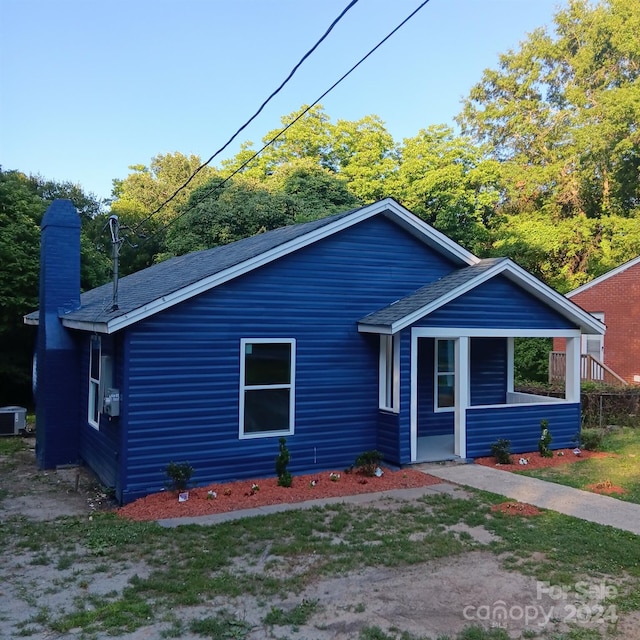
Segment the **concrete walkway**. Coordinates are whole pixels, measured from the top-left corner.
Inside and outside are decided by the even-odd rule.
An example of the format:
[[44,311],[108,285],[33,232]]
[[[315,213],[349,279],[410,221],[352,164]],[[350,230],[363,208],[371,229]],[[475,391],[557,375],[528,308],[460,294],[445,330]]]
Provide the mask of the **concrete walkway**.
[[479,465],[454,463],[445,465],[439,464],[426,464],[420,466],[420,470],[449,482],[495,493],[519,501],[592,522],[610,526],[640,535],[640,505],[593,493],[513,473]]

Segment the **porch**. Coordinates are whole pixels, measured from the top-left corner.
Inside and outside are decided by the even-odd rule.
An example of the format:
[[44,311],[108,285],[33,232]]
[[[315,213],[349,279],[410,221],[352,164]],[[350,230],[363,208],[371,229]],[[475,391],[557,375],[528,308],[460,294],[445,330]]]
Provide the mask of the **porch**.
[[548,420],[554,433],[554,446],[569,447],[580,425],[578,366],[580,336],[575,330],[563,330],[573,361],[572,374],[565,381],[564,397],[545,396],[515,391],[514,386],[514,340],[521,330],[504,330],[496,331],[466,328],[446,329],[415,327],[411,329],[411,373],[410,458],[407,462],[428,462],[489,456],[491,444],[501,437],[511,439],[514,452],[536,450],[542,420]]

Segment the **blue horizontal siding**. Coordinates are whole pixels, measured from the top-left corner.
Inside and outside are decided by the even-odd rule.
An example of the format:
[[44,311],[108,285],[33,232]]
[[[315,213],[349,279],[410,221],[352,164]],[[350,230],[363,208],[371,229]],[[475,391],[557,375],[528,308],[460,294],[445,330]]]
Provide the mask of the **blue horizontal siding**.
[[384,457],[384,461],[394,464],[400,464],[401,459],[400,446],[399,418],[397,414],[386,411],[378,411],[377,442],[376,449],[382,453]]
[[542,405],[514,405],[468,410],[466,422],[467,457],[474,458],[491,455],[491,444],[502,437],[511,441],[511,452],[518,453],[537,451],[541,430],[540,424],[543,419],[548,421],[553,440],[550,446],[554,449],[576,446],[573,439],[580,427],[580,404],[567,404],[550,403]]
[[432,327],[504,328],[509,329],[573,329],[576,327],[557,312],[545,305],[532,295],[519,288],[501,274],[466,293],[424,318],[413,326]]
[[[81,399],[80,403],[79,430],[80,456],[91,468],[105,486],[115,489],[118,496],[120,492],[119,475],[121,428],[121,420],[117,418],[110,419],[105,415],[100,415],[98,430],[88,424],[89,369],[91,336],[83,335],[83,344],[81,352],[81,364],[82,380],[80,386]],[[119,355],[118,340],[109,336],[101,336],[101,342],[102,356],[111,356],[113,365],[113,383],[115,388],[120,388],[122,384],[122,364],[123,360]]]
[[506,403],[507,379],[507,340],[503,338],[486,338],[471,338],[470,343],[470,405],[495,404]]
[[[290,471],[295,474],[349,466],[359,454],[378,445],[378,337],[357,333],[357,320],[451,271],[453,265],[392,223],[379,216],[297,252],[159,314],[128,329],[127,422],[126,442],[127,456],[124,502],[164,486],[166,465],[171,461],[188,461],[195,467],[194,482],[203,483],[273,475],[279,438],[238,439],[240,338],[293,338],[297,339],[295,433],[286,439],[291,455]],[[399,456],[409,459],[409,380],[404,380],[401,402]],[[408,358],[409,336],[402,342],[403,356]]]

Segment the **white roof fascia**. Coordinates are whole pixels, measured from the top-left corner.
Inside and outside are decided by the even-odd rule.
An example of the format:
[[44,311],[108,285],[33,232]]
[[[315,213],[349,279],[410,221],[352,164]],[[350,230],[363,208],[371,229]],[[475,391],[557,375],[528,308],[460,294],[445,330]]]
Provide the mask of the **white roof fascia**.
[[85,321],[79,321],[69,320],[62,317],[60,320],[64,327],[86,331],[93,333],[108,334],[115,332],[110,328],[108,323]]
[[[120,330],[249,272],[381,213],[388,212],[404,228],[430,246],[442,246],[453,258],[457,258],[467,264],[474,264],[480,260],[453,241],[431,227],[415,216],[391,198],[388,198],[355,211],[351,214],[283,244],[261,254],[201,280],[111,320],[106,324],[106,331],[100,331],[109,334]],[[93,332],[95,324],[82,321],[69,321],[61,318],[63,325],[72,328],[84,329],[90,324]]]
[[632,260],[628,261],[617,267],[581,286],[567,293],[565,297],[570,298],[597,285],[606,280],[617,275],[638,264],[640,264],[640,255]]
[[391,327],[384,325],[369,325],[358,323],[358,333],[369,333],[383,335],[393,335],[393,331]]
[[32,326],[38,326],[39,324],[39,319],[33,318],[29,318],[25,315],[24,317],[23,315],[23,320],[24,324]]

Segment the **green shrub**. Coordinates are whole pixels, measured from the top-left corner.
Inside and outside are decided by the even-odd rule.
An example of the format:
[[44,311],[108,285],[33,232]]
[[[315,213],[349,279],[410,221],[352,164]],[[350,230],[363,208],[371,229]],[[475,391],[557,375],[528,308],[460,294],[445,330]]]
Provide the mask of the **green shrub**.
[[510,450],[511,442],[507,439],[501,438],[491,445],[491,452],[495,459],[497,463],[502,464],[511,464],[511,455]]
[[359,473],[366,476],[374,476],[376,471],[383,459],[383,454],[375,450],[372,450],[364,452],[356,458],[354,465]]
[[287,488],[292,486],[292,475],[287,470],[287,466],[290,460],[290,454],[286,445],[286,439],[282,436],[279,440],[279,453],[276,457],[275,462],[275,470],[278,477],[278,485]]
[[174,491],[184,491],[188,486],[190,478],[191,479],[194,469],[188,462],[177,463],[171,462],[166,468],[166,474],[169,480],[168,487]]
[[586,450],[593,451],[599,449],[603,438],[603,433],[600,429],[594,428],[583,428],[578,435],[579,446]]
[[553,438],[548,428],[548,421],[543,419],[540,424],[541,429],[541,433],[540,438],[538,444],[538,448],[541,456],[548,458],[553,457],[553,453],[550,448],[550,444]]

